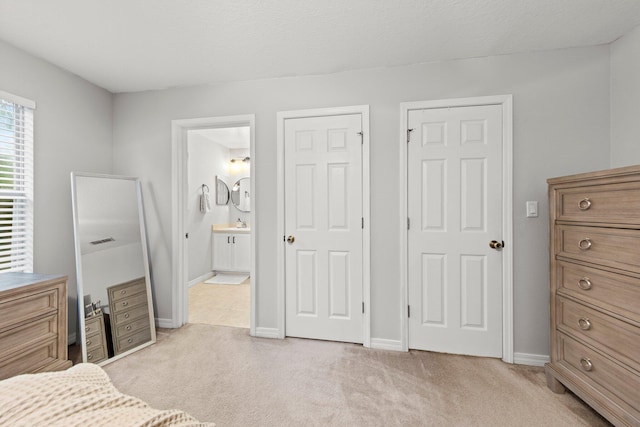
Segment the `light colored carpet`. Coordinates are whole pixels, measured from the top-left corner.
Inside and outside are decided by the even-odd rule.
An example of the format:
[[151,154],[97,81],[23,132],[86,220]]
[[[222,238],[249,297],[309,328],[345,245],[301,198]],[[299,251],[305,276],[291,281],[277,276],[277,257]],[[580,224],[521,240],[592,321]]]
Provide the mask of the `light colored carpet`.
[[243,284],[228,286],[230,285],[220,285],[200,283],[190,287],[188,292],[189,304],[189,323],[205,323],[207,324],[249,328],[250,324],[250,280],[245,280]]
[[249,278],[249,274],[233,274],[219,273],[207,280],[203,283],[210,284],[219,284],[236,285],[242,283]]
[[284,340],[251,338],[245,329],[196,324],[191,324],[179,329],[160,331],[158,343],[104,367],[119,391],[141,398],[154,407],[182,409],[202,421],[214,422],[219,426],[602,426],[609,425],[587,406],[570,394],[556,395],[546,388],[543,369],[506,364],[496,359],[477,358],[417,351],[406,353],[366,349],[359,345],[289,338]]

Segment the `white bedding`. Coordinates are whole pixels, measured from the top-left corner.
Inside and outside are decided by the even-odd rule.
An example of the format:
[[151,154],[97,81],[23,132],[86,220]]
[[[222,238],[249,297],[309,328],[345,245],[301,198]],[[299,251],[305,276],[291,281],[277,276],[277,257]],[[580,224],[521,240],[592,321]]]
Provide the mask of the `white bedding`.
[[105,372],[95,364],[80,364],[62,372],[56,372],[22,375],[0,381],[0,426],[137,426],[144,427],[167,426],[190,427],[213,427],[213,423],[201,423],[183,411],[175,410],[155,410],[141,400],[121,393],[113,386]]

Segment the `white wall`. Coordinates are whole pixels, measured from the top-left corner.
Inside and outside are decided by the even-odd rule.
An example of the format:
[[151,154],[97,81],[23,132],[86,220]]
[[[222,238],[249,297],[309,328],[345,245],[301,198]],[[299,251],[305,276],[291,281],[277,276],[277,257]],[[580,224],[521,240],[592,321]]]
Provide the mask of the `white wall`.
[[[230,153],[228,149],[198,134],[189,133],[188,140],[188,179],[187,230],[190,236],[187,241],[188,259],[188,280],[191,281],[212,271],[211,225],[216,224],[225,224],[229,222],[230,209],[229,205],[216,205],[215,192],[216,185],[215,180],[216,175],[226,179],[230,157]],[[206,213],[200,212],[199,206],[203,183],[209,187],[209,192],[211,211]]]
[[611,166],[616,167],[640,164],[640,27],[638,27],[615,42],[611,46]]
[[[400,221],[396,195],[399,187],[400,102],[504,94],[514,94],[514,240],[515,272],[515,352],[548,355],[548,224],[545,180],[549,177],[606,168],[609,162],[609,49],[604,46],[423,64],[404,67],[373,69],[317,76],[241,82],[148,92],[115,95],[114,160],[116,172],[141,176],[145,195],[151,256],[159,317],[171,318],[171,120],[256,113],[255,158],[251,158],[257,194],[252,198],[257,214],[257,327],[276,327],[276,249],[281,240],[276,234],[276,113],[285,110],[369,104],[371,125],[371,173],[372,251],[371,255],[372,337],[393,340],[400,340],[399,227]],[[525,200],[539,200],[541,216],[535,219],[525,219]]]
[[44,274],[63,274],[69,276],[69,330],[72,335],[76,331],[77,317],[74,243],[73,238],[70,181],[70,171],[110,173],[112,169],[112,94],[76,76],[0,41],[0,89],[35,101],[37,105],[34,117],[35,210],[34,225],[34,271]]
[[145,277],[145,273],[142,248],[142,243],[135,243],[87,253],[82,255],[83,288],[85,299],[90,296],[89,300],[84,303],[100,301],[105,312],[109,313],[109,306],[108,287],[121,284],[132,280]]

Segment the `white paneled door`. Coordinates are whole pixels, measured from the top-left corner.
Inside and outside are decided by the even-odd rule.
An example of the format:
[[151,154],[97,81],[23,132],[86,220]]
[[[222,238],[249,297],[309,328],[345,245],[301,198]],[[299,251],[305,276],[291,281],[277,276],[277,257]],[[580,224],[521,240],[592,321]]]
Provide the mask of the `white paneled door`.
[[330,116],[286,119],[284,126],[285,230],[285,283],[286,302],[285,321],[286,335],[299,337],[359,343],[363,342],[363,278],[362,274],[363,256],[362,134],[362,114],[346,114]]
[[502,150],[502,105],[477,106],[410,110],[408,114],[409,139],[407,152],[409,229],[408,233],[409,347],[423,350],[492,357],[502,357],[502,255],[501,251],[503,223],[502,212]]

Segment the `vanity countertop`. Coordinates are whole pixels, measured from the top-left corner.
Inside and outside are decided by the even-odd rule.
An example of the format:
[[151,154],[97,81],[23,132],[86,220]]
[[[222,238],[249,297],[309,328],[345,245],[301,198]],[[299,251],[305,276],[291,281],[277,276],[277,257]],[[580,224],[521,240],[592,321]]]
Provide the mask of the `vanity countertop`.
[[250,234],[251,230],[249,226],[245,227],[237,227],[231,223],[231,225],[227,224],[213,224],[212,227],[212,233],[225,233],[246,234]]

